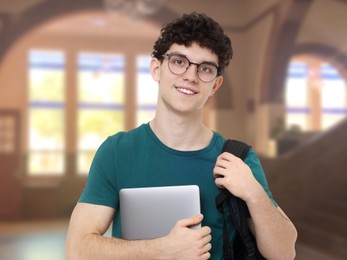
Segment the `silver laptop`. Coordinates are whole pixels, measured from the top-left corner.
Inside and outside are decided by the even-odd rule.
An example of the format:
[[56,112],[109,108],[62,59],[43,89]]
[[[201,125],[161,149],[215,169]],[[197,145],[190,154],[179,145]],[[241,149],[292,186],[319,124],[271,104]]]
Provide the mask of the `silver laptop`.
[[[120,217],[122,233],[122,237],[127,240],[150,239],[166,236],[178,220],[200,214],[200,200],[199,187],[195,185],[187,185],[183,186],[170,186],[143,188],[137,188],[121,189],[119,194],[120,198]],[[191,228],[197,228],[202,225],[198,225]]]

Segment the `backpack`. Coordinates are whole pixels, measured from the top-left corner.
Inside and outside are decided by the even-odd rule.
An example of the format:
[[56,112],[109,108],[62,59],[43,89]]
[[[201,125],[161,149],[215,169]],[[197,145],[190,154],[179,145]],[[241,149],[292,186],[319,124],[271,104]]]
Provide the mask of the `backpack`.
[[[230,193],[227,189],[222,189],[216,198],[216,205],[218,210],[222,212],[224,216],[223,231],[223,254],[225,260],[261,260],[265,259],[260,253],[257,247],[256,241],[252,233],[250,232],[247,219],[251,217],[246,204],[246,202]],[[244,160],[250,148],[250,146],[242,142],[228,139],[223,146],[222,152],[228,152]],[[236,233],[233,241],[230,241],[230,238],[227,226],[228,220],[232,223],[236,229]],[[230,219],[226,219],[229,215]]]

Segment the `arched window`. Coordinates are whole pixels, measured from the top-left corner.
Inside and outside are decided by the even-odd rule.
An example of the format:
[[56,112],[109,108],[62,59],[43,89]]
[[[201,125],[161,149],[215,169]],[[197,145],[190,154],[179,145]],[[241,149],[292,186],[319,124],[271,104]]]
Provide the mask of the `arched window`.
[[299,129],[303,131],[322,131],[336,124],[347,116],[347,99],[346,82],[337,69],[333,65],[318,58],[305,56],[303,57],[296,57],[292,59],[288,67],[288,71],[286,83],[286,129]]

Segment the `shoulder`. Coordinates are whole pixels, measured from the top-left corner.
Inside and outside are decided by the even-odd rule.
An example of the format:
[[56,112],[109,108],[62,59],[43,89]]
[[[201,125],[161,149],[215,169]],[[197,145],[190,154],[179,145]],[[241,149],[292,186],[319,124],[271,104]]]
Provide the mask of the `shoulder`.
[[97,160],[107,160],[114,156],[117,152],[118,151],[126,149],[126,148],[133,149],[137,144],[144,136],[146,131],[143,126],[141,126],[136,128],[129,131],[122,131],[108,137],[104,140],[98,148],[94,158]]
[[142,139],[146,134],[146,125],[142,125],[129,131],[122,131],[110,136],[105,140],[101,146],[113,146],[113,149],[115,146],[124,145],[128,145],[132,143],[136,143],[137,141]]
[[226,138],[225,138],[219,133],[214,131],[213,134],[213,138],[212,142],[215,148],[221,151],[223,147],[226,140]]

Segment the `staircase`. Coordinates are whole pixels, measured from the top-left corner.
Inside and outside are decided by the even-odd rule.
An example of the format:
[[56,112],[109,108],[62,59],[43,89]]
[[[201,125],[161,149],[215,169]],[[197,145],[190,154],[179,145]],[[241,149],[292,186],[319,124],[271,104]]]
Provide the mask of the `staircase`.
[[268,180],[270,187],[275,199],[284,210],[294,223],[298,230],[297,257],[296,259],[301,260],[319,259],[320,260],[338,260],[347,259],[347,120],[345,120],[331,129],[316,136],[302,146],[285,155],[275,159],[261,158]]

